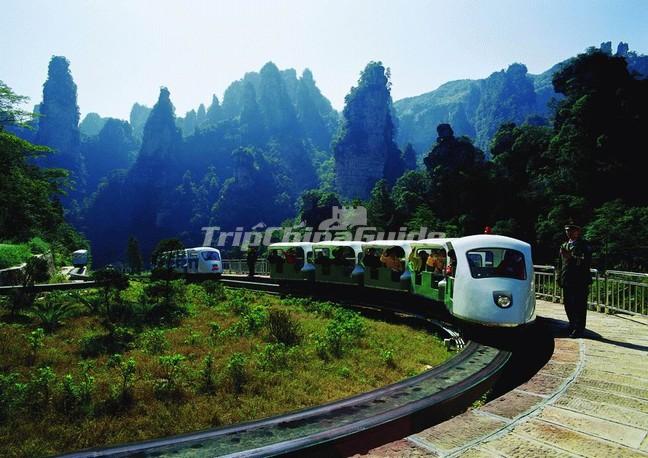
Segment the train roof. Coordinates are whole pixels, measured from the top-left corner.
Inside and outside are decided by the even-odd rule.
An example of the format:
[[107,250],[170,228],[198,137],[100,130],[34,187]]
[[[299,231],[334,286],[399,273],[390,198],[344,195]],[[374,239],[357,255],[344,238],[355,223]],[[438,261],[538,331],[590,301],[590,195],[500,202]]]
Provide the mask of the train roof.
[[530,244],[520,240],[505,236],[488,234],[481,234],[479,235],[475,235],[463,237],[451,240],[452,245],[455,251],[462,251],[462,252],[478,248],[508,248],[530,253]]
[[[219,252],[219,250],[215,248],[211,247],[208,247],[202,246],[200,247],[186,248],[186,250],[199,251],[197,252],[206,251],[214,251]],[[173,250],[176,251],[181,251],[179,250]]]
[[315,247],[350,247],[356,251],[362,251],[362,247],[363,243],[356,241],[345,241],[335,240],[333,241],[324,241],[312,244]]
[[308,247],[308,248],[312,247],[313,243],[311,242],[277,242],[269,245],[269,248],[294,247]]
[[452,242],[458,239],[452,238],[429,238],[431,239],[426,239],[411,241],[412,246],[415,247],[428,246],[432,245],[439,246],[443,246],[445,247],[448,242]]

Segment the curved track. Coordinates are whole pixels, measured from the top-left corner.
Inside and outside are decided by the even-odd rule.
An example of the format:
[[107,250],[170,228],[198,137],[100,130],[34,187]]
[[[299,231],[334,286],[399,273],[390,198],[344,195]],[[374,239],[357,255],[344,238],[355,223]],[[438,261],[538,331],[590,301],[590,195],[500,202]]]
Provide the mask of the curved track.
[[[68,458],[93,457],[150,456],[180,456],[199,457],[226,456],[247,457],[289,455],[328,456],[347,456],[411,434],[460,412],[491,387],[510,359],[511,352],[469,341],[457,355],[442,365],[429,370],[422,374],[382,388],[327,404],[256,421],[181,435],[112,447],[92,449],[61,455]],[[403,295],[382,292],[367,302],[358,301],[350,293],[354,288],[336,288],[335,294],[325,290],[311,290],[292,290],[293,294],[322,296],[340,301],[343,305],[363,308],[365,313],[389,314],[400,319],[416,323],[441,333],[462,347],[463,342],[455,331],[435,318],[413,311],[413,303],[406,303]],[[228,276],[221,280],[229,286],[252,289],[277,294],[281,292],[278,285],[267,279]],[[38,291],[88,288],[98,286],[92,282],[78,282],[69,284],[36,286]]]

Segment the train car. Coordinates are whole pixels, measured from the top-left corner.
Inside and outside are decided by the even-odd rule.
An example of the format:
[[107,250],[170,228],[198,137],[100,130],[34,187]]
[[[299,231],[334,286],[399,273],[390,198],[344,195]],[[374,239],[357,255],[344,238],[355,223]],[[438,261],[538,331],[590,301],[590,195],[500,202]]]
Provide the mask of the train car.
[[270,277],[278,281],[314,281],[315,277],[315,267],[313,263],[313,244],[305,242],[291,242],[287,243],[275,243],[270,245],[268,249],[268,260],[270,273]]
[[456,266],[449,274],[454,280],[454,287],[450,295],[447,305],[453,315],[461,319],[485,325],[510,327],[526,324],[535,320],[534,272],[530,245],[517,239],[494,235],[476,235],[456,239],[447,243],[453,252]]
[[454,239],[437,238],[412,242],[411,247],[411,252],[408,262],[408,269],[410,273],[411,289],[413,293],[445,304],[447,301],[446,292],[452,293],[454,278],[446,275],[448,268],[451,264],[451,260],[448,255],[448,242]]
[[397,291],[410,291],[410,286],[411,274],[406,264],[412,250],[411,246],[412,242],[403,240],[376,240],[378,241],[367,242],[362,244],[363,252],[361,264],[364,269],[364,275],[363,280],[366,287],[394,290]]
[[[412,289],[414,293],[444,304],[450,313],[461,320],[488,326],[512,327],[530,323],[535,319],[535,301],[533,265],[530,244],[511,238],[494,235],[477,235],[453,239],[432,239],[413,243],[411,261],[408,265],[412,274]],[[424,268],[421,262],[413,262],[417,258],[426,258]],[[425,251],[426,255],[420,256]]]
[[158,258],[157,267],[161,267],[173,270],[175,273],[189,275],[213,275],[220,278],[223,269],[221,256],[219,250],[211,247],[196,247],[179,250],[163,252]]
[[77,250],[72,253],[72,262],[73,266],[78,268],[87,266],[88,262],[88,250],[82,249],[78,250]]
[[362,255],[362,247],[363,243],[351,241],[327,241],[313,244],[313,248],[315,271],[315,282],[355,285],[362,284],[364,276],[364,269],[360,263]]

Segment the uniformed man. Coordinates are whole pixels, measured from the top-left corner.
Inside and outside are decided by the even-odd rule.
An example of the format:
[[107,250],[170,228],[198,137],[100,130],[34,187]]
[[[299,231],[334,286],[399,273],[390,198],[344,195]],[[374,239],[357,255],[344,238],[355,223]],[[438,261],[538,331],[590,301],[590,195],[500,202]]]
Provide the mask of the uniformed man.
[[246,258],[248,267],[248,276],[253,277],[255,276],[255,270],[256,264],[258,257],[258,253],[256,247],[252,246],[249,246],[247,252]]
[[563,290],[565,311],[569,321],[569,336],[573,338],[582,337],[586,324],[587,302],[589,286],[591,282],[590,268],[592,251],[588,242],[582,238],[582,228],[574,224],[566,224],[565,231],[568,241],[561,245],[560,250],[558,281]]

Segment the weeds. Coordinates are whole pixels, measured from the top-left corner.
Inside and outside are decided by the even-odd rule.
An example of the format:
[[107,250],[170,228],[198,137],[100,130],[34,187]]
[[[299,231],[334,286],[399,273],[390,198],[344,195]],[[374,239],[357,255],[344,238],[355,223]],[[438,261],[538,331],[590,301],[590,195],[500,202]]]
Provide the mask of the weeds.
[[270,336],[276,342],[290,346],[298,345],[302,339],[301,328],[299,324],[288,311],[274,309],[270,309],[267,322]]
[[200,372],[200,391],[207,393],[211,393],[215,390],[214,371],[214,358],[210,352],[203,360],[202,366]]
[[234,353],[229,359],[226,368],[226,372],[234,392],[238,394],[242,392],[243,387],[247,381],[248,376],[246,370],[247,358],[241,353]]
[[159,366],[163,377],[157,379],[154,384],[154,389],[157,396],[162,399],[177,399],[181,397],[182,393],[182,389],[183,363],[186,359],[183,355],[177,354],[172,355],[158,357]]
[[147,354],[154,355],[158,355],[164,353],[169,347],[169,343],[165,336],[163,329],[151,329],[142,333],[140,337],[140,345]]
[[29,345],[30,351],[28,358],[28,365],[32,365],[35,363],[38,351],[40,349],[44,346],[44,342],[45,332],[43,328],[38,328],[35,330],[30,332],[26,337],[26,339]]
[[125,359],[121,354],[113,354],[108,361],[108,367],[117,369],[122,382],[117,390],[113,390],[113,397],[123,406],[131,404],[133,400],[132,386],[135,378],[136,362],[133,358]]

